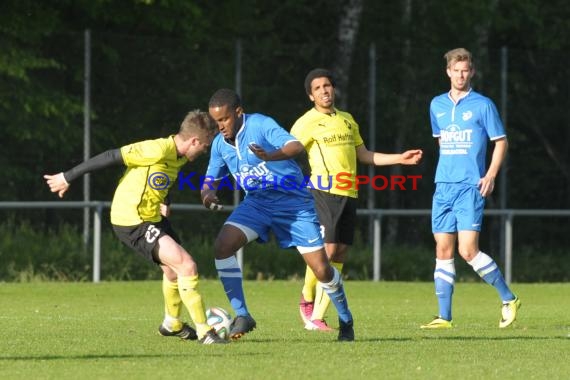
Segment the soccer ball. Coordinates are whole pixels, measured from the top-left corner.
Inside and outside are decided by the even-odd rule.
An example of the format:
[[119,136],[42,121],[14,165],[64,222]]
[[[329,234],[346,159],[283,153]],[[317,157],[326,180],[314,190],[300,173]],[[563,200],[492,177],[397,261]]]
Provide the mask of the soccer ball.
[[214,329],[219,336],[224,339],[229,339],[230,329],[231,324],[233,320],[230,314],[224,309],[220,307],[212,307],[206,310],[207,324]]

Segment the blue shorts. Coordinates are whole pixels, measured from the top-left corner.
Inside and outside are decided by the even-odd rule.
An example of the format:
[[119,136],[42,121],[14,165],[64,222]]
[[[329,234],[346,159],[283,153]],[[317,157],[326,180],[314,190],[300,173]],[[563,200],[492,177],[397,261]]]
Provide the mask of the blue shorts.
[[257,233],[259,242],[264,243],[269,240],[269,231],[273,232],[281,248],[302,247],[312,247],[319,248],[323,246],[323,242],[320,230],[320,226],[312,197],[304,198],[290,194],[284,194],[282,198],[269,200],[253,195],[248,195],[229,216],[226,223],[234,223],[248,227]]
[[432,233],[453,233],[459,231],[480,231],[482,223],[485,204],[485,198],[481,195],[477,186],[458,183],[437,183],[432,205]]

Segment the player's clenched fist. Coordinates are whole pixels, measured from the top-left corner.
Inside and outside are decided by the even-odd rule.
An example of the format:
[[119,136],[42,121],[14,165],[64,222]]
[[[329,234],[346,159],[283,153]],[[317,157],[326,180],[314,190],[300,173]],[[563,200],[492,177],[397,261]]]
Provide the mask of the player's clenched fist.
[[220,210],[224,207],[223,206],[220,202],[215,193],[206,191],[207,190],[203,190],[201,195],[202,199],[202,202],[205,207],[211,210],[216,211]]

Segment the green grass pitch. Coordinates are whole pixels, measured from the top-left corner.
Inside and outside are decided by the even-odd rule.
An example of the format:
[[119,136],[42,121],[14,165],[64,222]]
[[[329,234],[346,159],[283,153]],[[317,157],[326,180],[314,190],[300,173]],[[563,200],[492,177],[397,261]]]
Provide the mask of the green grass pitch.
[[[211,378],[236,379],[454,379],[561,379],[570,377],[570,284],[514,284],[513,289],[523,302],[515,325],[507,329],[499,329],[500,304],[495,289],[482,283],[457,283],[454,298],[454,329],[445,331],[423,331],[418,326],[429,321],[437,311],[432,283],[360,282],[347,281],[345,285],[355,320],[356,341],[351,343],[336,342],[336,333],[309,332],[302,329],[297,304],[301,287],[300,281],[271,281],[245,282],[248,305],[259,327],[238,341],[227,345],[202,346],[192,341],[161,337],[156,333],[163,311],[160,282],[73,283],[0,283],[0,379],[204,379]],[[206,306],[229,307],[220,283],[214,279],[199,284]],[[328,316],[329,324],[337,328],[336,313],[331,309]]]

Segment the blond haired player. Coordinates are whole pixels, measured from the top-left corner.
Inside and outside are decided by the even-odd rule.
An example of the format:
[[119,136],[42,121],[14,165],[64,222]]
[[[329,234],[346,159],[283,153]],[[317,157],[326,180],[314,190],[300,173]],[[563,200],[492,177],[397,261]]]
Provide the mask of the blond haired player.
[[[159,265],[163,272],[162,287],[165,305],[165,317],[159,328],[159,333],[164,336],[176,336],[184,339],[197,340],[201,344],[227,343],[221,338],[207,325],[203,301],[198,289],[198,273],[197,266],[189,252],[182,247],[166,216],[161,215],[161,206],[166,203],[169,190],[177,178],[178,173],[182,166],[206,152],[217,132],[216,124],[207,113],[196,110],[187,114],[177,134],[162,138],[138,142],[102,153],[65,172],[44,176],[51,191],[58,194],[61,199],[67,191],[72,181],[86,173],[112,165],[126,165],[126,171],[116,189],[111,208],[111,221],[115,234],[123,243],[148,260]],[[186,307],[195,325],[196,330],[180,320],[181,302]]]
[[[424,329],[446,329],[452,327],[452,296],[454,292],[455,273],[454,256],[456,244],[461,256],[485,282],[496,288],[502,301],[500,328],[509,327],[516,318],[521,302],[511,291],[495,261],[479,249],[479,240],[486,197],[493,192],[495,179],[506,155],[508,146],[506,133],[494,103],[488,98],[473,90],[470,83],[475,71],[471,53],[462,47],[448,51],[445,55],[446,72],[450,80],[450,90],[433,98],[430,105],[430,117],[433,137],[439,142],[439,158],[435,178],[436,187],[432,205],[432,230],[436,244],[436,260],[434,274],[435,291],[439,308],[438,315],[430,322],[420,327]],[[493,143],[492,158],[486,170],[487,145],[489,140]]]

